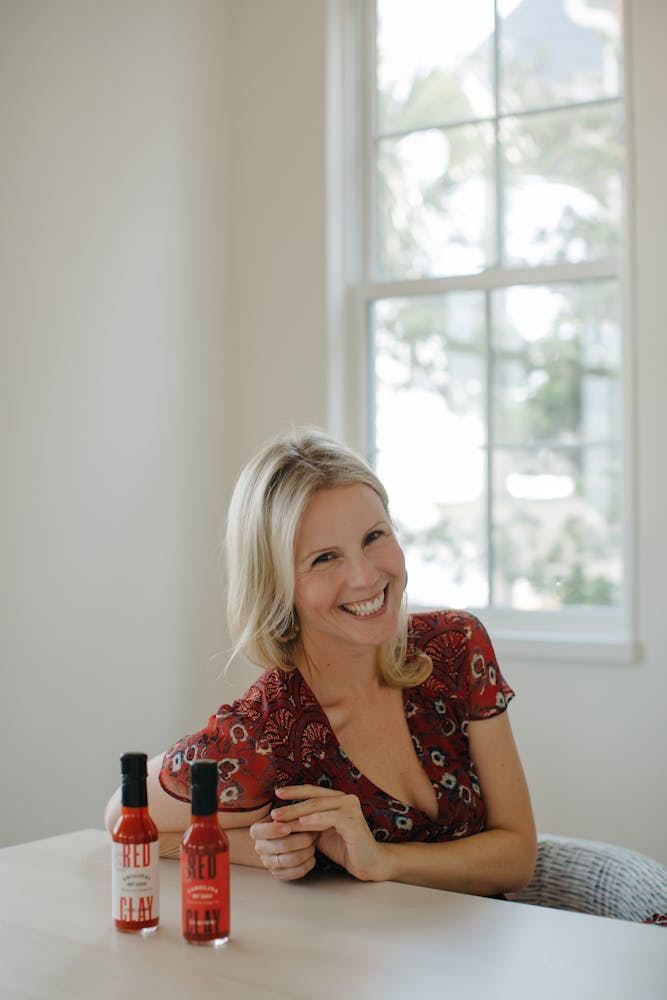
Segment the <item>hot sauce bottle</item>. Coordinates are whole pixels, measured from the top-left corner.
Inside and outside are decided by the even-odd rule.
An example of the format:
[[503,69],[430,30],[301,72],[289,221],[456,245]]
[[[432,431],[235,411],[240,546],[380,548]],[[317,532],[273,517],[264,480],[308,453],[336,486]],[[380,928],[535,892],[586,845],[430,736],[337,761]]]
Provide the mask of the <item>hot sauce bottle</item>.
[[227,837],[219,824],[217,810],[217,764],[213,761],[204,760],[194,762],[191,767],[192,789],[192,822],[183,839],[181,847],[182,926],[184,939],[194,945],[220,945],[228,940],[230,931],[229,846]]
[[143,753],[126,753],[121,756],[122,785],[121,790],[122,811],[112,833],[112,913],[116,928],[121,931],[150,933],[157,928],[159,920],[159,860],[158,829],[148,813],[146,784],[147,768],[147,755]]

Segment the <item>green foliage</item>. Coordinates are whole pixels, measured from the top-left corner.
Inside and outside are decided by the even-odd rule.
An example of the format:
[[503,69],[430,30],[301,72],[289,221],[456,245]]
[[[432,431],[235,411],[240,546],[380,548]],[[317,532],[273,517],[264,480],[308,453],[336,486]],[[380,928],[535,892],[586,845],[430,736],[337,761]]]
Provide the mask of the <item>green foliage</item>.
[[456,75],[435,69],[427,74],[414,76],[409,93],[404,101],[398,100],[391,94],[383,93],[379,98],[378,117],[382,134],[407,132],[426,127],[436,127],[455,122],[468,121],[473,117],[473,111]]

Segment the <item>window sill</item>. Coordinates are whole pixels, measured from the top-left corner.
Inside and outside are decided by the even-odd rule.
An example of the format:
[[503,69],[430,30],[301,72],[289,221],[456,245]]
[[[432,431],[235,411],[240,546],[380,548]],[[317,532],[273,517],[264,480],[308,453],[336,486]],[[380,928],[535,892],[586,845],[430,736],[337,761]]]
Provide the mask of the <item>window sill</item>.
[[500,663],[521,661],[590,664],[628,665],[637,662],[639,658],[639,651],[637,642],[627,637],[604,637],[600,635],[582,636],[570,636],[566,634],[537,633],[529,635],[503,630],[494,630],[490,635]]
[[[525,612],[483,608],[468,608],[479,619],[489,634],[500,664],[514,662],[628,665],[638,662],[640,658],[640,645],[631,633],[627,616],[617,609],[568,608],[558,612]],[[410,611],[436,609],[414,606],[410,605]]]

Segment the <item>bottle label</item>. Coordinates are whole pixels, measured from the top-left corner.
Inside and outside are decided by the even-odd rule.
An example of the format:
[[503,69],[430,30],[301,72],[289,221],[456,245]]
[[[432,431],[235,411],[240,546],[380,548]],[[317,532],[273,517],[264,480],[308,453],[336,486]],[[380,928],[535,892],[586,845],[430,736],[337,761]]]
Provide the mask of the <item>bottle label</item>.
[[229,852],[200,854],[183,849],[181,856],[182,907],[182,922],[183,934],[186,939],[203,941],[227,938],[229,934],[230,918],[229,879]]
[[113,918],[122,922],[147,924],[159,917],[159,841],[144,843],[124,843],[112,842],[112,908]]

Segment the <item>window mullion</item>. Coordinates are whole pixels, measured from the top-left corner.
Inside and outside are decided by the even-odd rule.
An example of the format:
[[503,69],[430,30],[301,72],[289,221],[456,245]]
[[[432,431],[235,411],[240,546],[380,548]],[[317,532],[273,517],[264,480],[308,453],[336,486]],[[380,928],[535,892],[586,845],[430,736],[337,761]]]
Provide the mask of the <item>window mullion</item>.
[[500,270],[505,259],[504,244],[504,180],[501,162],[500,125],[500,91],[501,79],[499,41],[500,23],[497,0],[494,4],[494,45],[493,68],[495,109],[494,130],[494,152],[496,223],[495,227],[496,241],[496,251],[495,258],[497,266]]
[[495,548],[493,511],[494,503],[494,483],[495,437],[493,400],[495,371],[492,344],[492,318],[491,291],[485,292],[485,342],[486,394],[485,402],[487,435],[486,440],[486,530],[488,580],[488,606],[493,607],[495,603]]
[[618,278],[621,270],[620,262],[615,258],[602,258],[595,261],[576,263],[563,262],[558,264],[500,269],[492,268],[474,274],[446,277],[411,278],[381,281],[370,279],[363,284],[362,293],[365,300],[373,300],[386,297],[437,294],[461,290],[489,290],[520,285],[545,285],[588,281],[609,278]]

